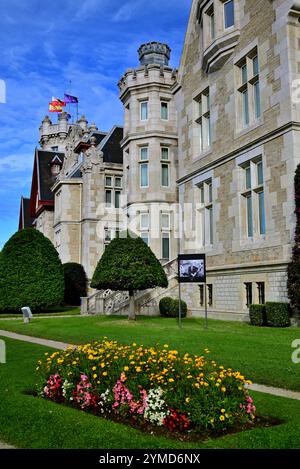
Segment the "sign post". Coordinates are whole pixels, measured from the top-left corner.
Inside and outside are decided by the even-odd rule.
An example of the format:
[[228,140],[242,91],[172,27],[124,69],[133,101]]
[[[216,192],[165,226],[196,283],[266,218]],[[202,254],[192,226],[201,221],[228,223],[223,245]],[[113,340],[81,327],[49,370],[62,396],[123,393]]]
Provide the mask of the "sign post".
[[179,327],[182,327],[182,319],[181,296],[181,283],[205,283],[205,328],[207,328],[208,323],[207,304],[206,281],[206,259],[205,254],[189,254],[183,255],[179,254],[178,257],[178,272],[179,294],[179,317],[178,319]]

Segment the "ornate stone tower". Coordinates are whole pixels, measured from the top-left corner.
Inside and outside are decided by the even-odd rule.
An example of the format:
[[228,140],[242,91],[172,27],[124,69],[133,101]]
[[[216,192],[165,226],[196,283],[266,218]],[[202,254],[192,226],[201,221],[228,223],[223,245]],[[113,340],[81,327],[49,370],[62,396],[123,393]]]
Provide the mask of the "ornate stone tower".
[[177,241],[175,237],[174,228],[176,224],[174,209],[177,202],[177,122],[175,105],[171,89],[176,81],[177,71],[169,67],[170,49],[168,45],[155,42],[144,44],[138,50],[140,62],[139,68],[127,70],[119,82],[120,98],[124,106],[125,116],[124,138],[122,142],[124,163],[124,186],[126,190],[127,199],[126,204],[129,222],[129,228],[142,237],[160,260],[167,261],[177,256]]

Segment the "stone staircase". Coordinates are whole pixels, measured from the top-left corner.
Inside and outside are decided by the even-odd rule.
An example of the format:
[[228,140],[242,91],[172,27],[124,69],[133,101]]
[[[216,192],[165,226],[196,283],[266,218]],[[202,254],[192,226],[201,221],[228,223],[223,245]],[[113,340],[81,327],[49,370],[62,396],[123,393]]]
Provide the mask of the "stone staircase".
[[[81,315],[128,315],[129,303],[129,292],[123,291],[101,290],[103,291],[97,291],[88,297],[82,298],[81,301]],[[159,302],[162,297],[167,296],[176,296],[178,293],[177,270],[177,258],[162,265],[165,271],[168,279],[169,284],[167,288],[162,288],[158,287],[154,289],[145,290],[136,293],[135,298],[135,306],[136,314],[141,315],[155,316],[159,315]]]

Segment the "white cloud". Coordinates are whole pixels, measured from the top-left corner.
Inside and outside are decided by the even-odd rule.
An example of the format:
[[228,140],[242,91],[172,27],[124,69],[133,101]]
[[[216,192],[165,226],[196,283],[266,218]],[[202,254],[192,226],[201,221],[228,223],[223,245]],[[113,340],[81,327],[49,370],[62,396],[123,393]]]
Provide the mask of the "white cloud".
[[122,5],[115,14],[112,19],[115,22],[126,22],[132,19],[137,10],[141,5],[143,3],[141,0],[138,0],[134,1],[129,1]]

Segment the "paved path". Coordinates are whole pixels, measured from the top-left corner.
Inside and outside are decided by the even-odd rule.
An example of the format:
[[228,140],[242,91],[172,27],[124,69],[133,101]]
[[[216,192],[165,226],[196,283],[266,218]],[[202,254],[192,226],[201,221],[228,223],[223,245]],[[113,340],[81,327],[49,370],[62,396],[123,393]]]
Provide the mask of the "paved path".
[[[70,315],[52,316],[47,315],[39,316],[34,316],[34,319],[47,319],[68,318],[79,317],[83,317],[79,314]],[[13,317],[9,318],[10,317],[1,318],[0,316],[0,321],[5,321],[18,320],[22,320],[23,322],[23,317],[21,316],[17,317]]]
[[14,447],[5,443],[0,441],[0,450],[3,449],[15,449]]
[[[45,339],[33,337],[6,331],[0,329],[0,336],[32,343],[37,344],[56,349],[63,350],[74,344],[69,344],[62,342]],[[274,395],[298,400],[300,401],[300,392],[291,391],[289,390],[261,385],[253,383],[252,385],[246,386],[251,390]]]

